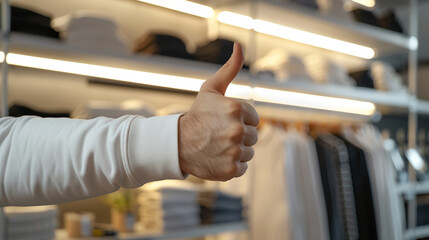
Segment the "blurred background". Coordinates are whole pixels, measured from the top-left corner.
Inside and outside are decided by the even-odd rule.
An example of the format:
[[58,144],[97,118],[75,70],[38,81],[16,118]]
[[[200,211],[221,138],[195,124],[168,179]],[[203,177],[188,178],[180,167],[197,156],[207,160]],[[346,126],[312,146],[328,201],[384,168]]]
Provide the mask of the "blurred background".
[[134,114],[150,117],[187,112],[202,83],[227,61],[232,52],[234,42],[240,42],[245,53],[245,65],[225,95],[251,103],[260,114],[259,141],[248,171],[243,177],[222,183],[205,181],[191,176],[183,181],[161,181],[147,184],[138,189],[122,189],[106,196],[54,206],[6,207],[0,215],[1,239],[251,239],[255,240],[368,239],[429,239],[429,174],[427,168],[429,153],[429,83],[425,80],[429,74],[429,32],[425,24],[429,22],[429,2],[421,0],[121,0],[2,0],[1,5],[2,32],[0,60],[2,64],[2,116],[66,117],[88,119],[102,116],[115,118],[123,115]]

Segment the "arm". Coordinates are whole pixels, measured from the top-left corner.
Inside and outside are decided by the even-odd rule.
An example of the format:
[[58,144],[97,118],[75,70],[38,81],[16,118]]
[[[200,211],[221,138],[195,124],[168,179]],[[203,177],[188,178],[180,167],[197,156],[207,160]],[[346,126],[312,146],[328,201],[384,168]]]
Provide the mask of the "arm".
[[65,119],[44,119],[36,117],[8,118],[0,118],[0,206],[15,205],[30,205],[58,203],[92,197],[112,192],[121,187],[129,188],[138,187],[149,181],[171,178],[179,179],[183,177],[179,167],[177,150],[178,143],[177,132],[179,116],[158,117],[145,119],[137,116],[125,116],[117,119],[101,118],[89,120]]
[[0,206],[50,204],[87,198],[109,193],[121,187],[129,188],[138,187],[147,182],[170,178],[183,178],[182,173],[191,174],[204,179],[225,181],[243,175],[247,168],[247,163],[254,155],[252,146],[257,142],[256,126],[260,120],[254,108],[246,103],[224,97],[225,92],[229,84],[239,72],[243,63],[243,55],[241,47],[236,43],[232,57],[216,74],[204,83],[190,111],[182,116],[155,117],[146,119],[136,116],[125,116],[117,119],[99,118],[91,120],[63,119],[43,119],[35,117],[11,118],[0,118]]

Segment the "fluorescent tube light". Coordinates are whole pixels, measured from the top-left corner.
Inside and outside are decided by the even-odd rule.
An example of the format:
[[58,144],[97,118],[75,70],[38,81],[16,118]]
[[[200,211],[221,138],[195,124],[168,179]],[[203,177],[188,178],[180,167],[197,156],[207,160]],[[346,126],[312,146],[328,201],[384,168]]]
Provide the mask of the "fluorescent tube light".
[[[75,74],[107,79],[111,79],[125,82],[129,82],[153,86],[184,90],[189,91],[198,92],[204,80],[200,79],[176,76],[125,69],[82,63],[39,57],[25,55],[12,53],[7,54],[7,62],[12,65],[34,68],[53,71]],[[247,86],[235,84],[230,84],[226,93],[227,96],[237,98],[246,99],[250,99],[251,88]]]
[[217,19],[219,22],[227,24],[246,29],[250,29],[249,30],[253,28],[253,18],[243,15],[234,13],[232,12],[224,11],[220,13],[219,13],[217,17]]
[[217,18],[219,22],[246,29],[253,29],[257,32],[293,41],[317,47],[342,53],[366,59],[370,59],[375,56],[375,52],[372,48],[336,39],[312,33],[276,24],[258,19],[253,19],[247,16],[226,11],[224,11],[219,14]]
[[[9,53],[6,58],[7,62],[12,65],[61,72],[81,75],[93,77],[109,79],[146,85],[198,92],[204,81],[203,79],[192,78],[140,71],[83,63],[60,60],[26,55],[13,53]],[[301,107],[306,108],[357,114],[371,116],[375,111],[375,105],[369,102],[322,96],[272,89],[246,86],[237,84],[230,84],[226,92],[226,96],[235,98],[246,99],[253,99],[257,101],[271,103]]]
[[211,7],[185,0],[138,0],[138,1],[162,7],[181,12],[200,17],[205,18],[209,18],[213,15],[214,11]]
[[301,43],[342,53],[367,59],[372,59],[375,55],[374,50],[368,47],[363,46],[320,35],[288,27],[257,19],[255,19],[253,27],[255,31],[266,34]]
[[369,102],[353,100],[340,98],[323,96],[287,91],[271,89],[265,88],[255,87],[252,92],[252,98],[257,101],[279,104],[294,106],[299,107],[316,109],[340,112],[363,115],[371,116],[375,111],[375,106],[373,103]]
[[369,7],[371,8],[375,6],[375,0],[351,0],[354,2],[360,4],[364,6]]

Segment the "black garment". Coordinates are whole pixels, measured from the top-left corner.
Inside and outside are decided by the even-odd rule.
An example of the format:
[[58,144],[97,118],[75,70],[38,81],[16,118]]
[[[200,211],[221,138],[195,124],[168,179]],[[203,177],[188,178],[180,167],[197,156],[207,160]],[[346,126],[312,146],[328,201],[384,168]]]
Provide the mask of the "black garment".
[[11,6],[11,31],[21,32],[26,33],[48,37],[55,38],[59,39],[59,33],[51,28],[51,19],[50,17],[31,10],[15,6]]
[[234,221],[241,221],[243,218],[242,214],[243,210],[242,199],[241,197],[237,197],[221,192],[205,191],[207,192],[200,192],[199,196],[200,214],[201,222],[204,224],[218,223],[222,223]]
[[386,29],[397,32],[402,33],[403,33],[403,29],[400,24],[393,11],[389,11],[379,17],[378,21],[380,26]]
[[229,58],[230,57],[233,50],[233,48],[234,42],[224,39],[217,39],[215,40],[210,42],[204,45],[198,47],[194,55],[196,59],[200,61],[213,63],[222,64],[226,63]]
[[341,196],[338,176],[337,174],[335,161],[338,157],[338,152],[327,143],[321,138],[319,137],[315,140],[320,170],[326,206],[330,236],[331,240],[342,240],[347,239],[345,229],[341,208]]
[[25,106],[19,105],[12,105],[9,110],[9,116],[15,117],[19,117],[27,115],[45,117],[70,117],[70,114],[68,113],[50,113],[38,111]]
[[314,0],[292,0],[290,1],[304,6],[318,10],[319,8],[319,7],[316,1]]
[[374,89],[374,81],[372,77],[371,78],[370,70],[365,70],[361,71],[353,72],[349,74],[356,82],[356,86],[361,87],[369,88]]
[[344,139],[342,139],[346,145],[348,151],[351,170],[353,182],[355,201],[358,224],[359,234],[359,240],[377,240],[377,229],[375,217],[374,203],[373,200],[368,170],[364,151],[356,146],[352,144]]
[[136,40],[133,50],[136,53],[143,53],[151,55],[160,55],[188,59],[193,59],[193,57],[187,52],[185,43],[179,38],[171,35],[165,34],[150,33],[141,37]]
[[355,9],[351,11],[356,21],[375,26],[379,27],[378,19],[376,17],[371,11],[369,11],[361,9]]

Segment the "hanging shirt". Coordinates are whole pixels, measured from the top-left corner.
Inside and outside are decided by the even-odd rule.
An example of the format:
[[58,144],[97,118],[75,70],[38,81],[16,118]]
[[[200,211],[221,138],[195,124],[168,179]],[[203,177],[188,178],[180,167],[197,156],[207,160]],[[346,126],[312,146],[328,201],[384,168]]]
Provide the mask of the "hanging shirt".
[[281,130],[267,124],[262,127],[259,133],[258,142],[255,146],[255,153],[253,161],[253,165],[255,169],[252,182],[253,186],[249,211],[250,223],[250,228],[252,239],[272,239],[287,240],[291,239],[291,232],[290,221],[296,221],[289,218],[289,214],[290,210],[288,206],[286,197],[287,189],[284,172],[285,166],[285,157],[284,144]]

